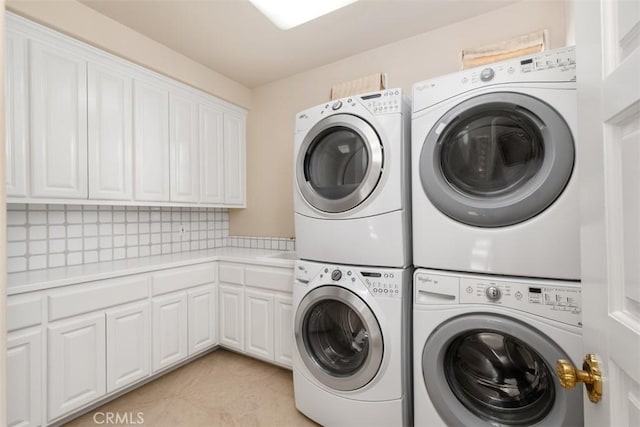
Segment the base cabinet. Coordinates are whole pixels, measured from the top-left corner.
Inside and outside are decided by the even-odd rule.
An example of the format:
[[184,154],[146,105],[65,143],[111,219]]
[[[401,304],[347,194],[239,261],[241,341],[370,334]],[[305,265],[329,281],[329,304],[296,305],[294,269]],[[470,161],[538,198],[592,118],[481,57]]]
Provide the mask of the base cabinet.
[[247,288],[245,291],[245,352],[269,360],[273,360],[274,355],[273,326],[273,314],[274,298],[272,294]]
[[48,417],[50,421],[73,410],[98,399],[106,393],[106,384],[105,317],[104,313],[79,316],[71,320],[51,323],[48,327]]
[[207,286],[200,289],[192,290],[187,293],[188,301],[188,311],[189,315],[188,324],[188,354],[192,355],[211,347],[217,342],[216,290],[214,286]]
[[107,349],[107,392],[115,391],[148,376],[150,372],[150,317],[149,302],[143,302],[121,308],[106,311]]
[[156,372],[182,360],[188,356],[188,342],[187,335],[188,331],[187,308],[187,297],[185,292],[181,292],[176,294],[155,298],[153,300],[153,371]]
[[9,427],[17,427],[38,426],[42,424],[41,416],[42,376],[41,366],[42,354],[42,331],[38,328],[34,330],[19,331],[8,333],[7,376],[7,403],[8,417],[7,422]]
[[288,296],[276,295],[274,305],[275,309],[274,330],[274,341],[275,345],[274,352],[274,360],[279,363],[292,368],[293,362],[293,348],[294,338],[293,311],[292,298]]
[[240,286],[225,284],[219,285],[220,315],[219,319],[220,325],[220,344],[233,349],[244,351],[244,289]]

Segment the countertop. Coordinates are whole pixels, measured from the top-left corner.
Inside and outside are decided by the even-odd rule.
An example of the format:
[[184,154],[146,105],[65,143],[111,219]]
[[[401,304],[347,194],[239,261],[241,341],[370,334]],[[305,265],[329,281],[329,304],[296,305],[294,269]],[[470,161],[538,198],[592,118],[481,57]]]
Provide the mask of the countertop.
[[295,253],[285,251],[229,247],[223,247],[214,249],[184,252],[95,263],[14,273],[8,275],[7,295],[11,295],[48,289],[75,284],[152,271],[214,261],[219,261],[256,264],[276,267],[293,268],[295,259]]

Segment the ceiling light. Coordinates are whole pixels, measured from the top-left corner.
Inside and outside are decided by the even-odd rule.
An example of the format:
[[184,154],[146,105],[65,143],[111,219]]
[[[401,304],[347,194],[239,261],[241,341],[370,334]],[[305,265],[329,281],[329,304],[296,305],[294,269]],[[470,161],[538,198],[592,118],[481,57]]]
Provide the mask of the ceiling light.
[[317,18],[353,3],[358,0],[249,0],[252,4],[271,20],[278,28],[286,30]]

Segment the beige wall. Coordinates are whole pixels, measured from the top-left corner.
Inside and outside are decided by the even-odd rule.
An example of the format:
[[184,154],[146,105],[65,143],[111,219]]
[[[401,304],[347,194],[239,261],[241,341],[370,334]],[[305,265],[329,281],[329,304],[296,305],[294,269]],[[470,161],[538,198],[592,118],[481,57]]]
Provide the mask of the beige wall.
[[244,86],[117,22],[74,0],[54,1],[8,0],[7,9],[117,55],[233,103],[246,108],[251,108],[251,90]]
[[[7,245],[6,226],[6,205],[5,178],[4,167],[1,167],[0,172],[0,425],[4,425],[7,419],[7,403],[6,360],[7,352],[6,348],[7,338],[6,297],[7,277],[6,262],[7,264],[6,249]],[[0,147],[4,147],[5,132],[4,127],[4,107],[5,103],[4,98],[4,85],[0,85]],[[0,15],[0,52],[4,52],[4,0],[0,0],[0,10],[2,11]],[[4,54],[0,58],[0,81],[4,83]],[[0,149],[0,165],[4,165],[5,149]]]
[[258,87],[253,90],[253,107],[249,115],[247,134],[247,209],[230,211],[230,235],[284,236],[294,236],[292,192],[293,186],[293,164],[292,151],[295,113],[311,106],[326,102],[333,84],[377,72],[387,72],[389,87],[401,87],[408,93],[413,83],[458,70],[460,50],[480,46],[545,28],[550,31],[550,44],[552,48],[565,46],[564,5],[562,1],[533,1],[515,4],[480,16],[378,48],[284,79]]

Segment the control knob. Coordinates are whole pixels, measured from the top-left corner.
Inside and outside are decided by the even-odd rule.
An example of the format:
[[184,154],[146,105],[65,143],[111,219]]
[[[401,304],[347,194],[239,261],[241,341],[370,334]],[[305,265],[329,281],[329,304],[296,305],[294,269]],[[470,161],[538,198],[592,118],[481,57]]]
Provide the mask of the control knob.
[[332,106],[332,108],[334,111],[340,109],[342,106],[342,102],[340,101],[335,102]]
[[486,295],[488,299],[492,301],[496,301],[500,299],[501,295],[501,293],[500,289],[496,286],[489,286],[486,290]]
[[494,70],[492,68],[488,67],[481,71],[480,76],[481,81],[486,82],[492,80],[495,74]]
[[332,271],[331,276],[332,280],[337,281],[339,281],[342,277],[342,273],[341,271],[336,269]]

